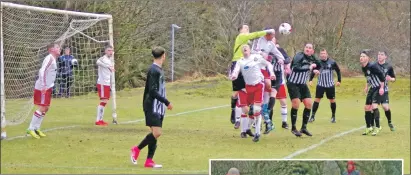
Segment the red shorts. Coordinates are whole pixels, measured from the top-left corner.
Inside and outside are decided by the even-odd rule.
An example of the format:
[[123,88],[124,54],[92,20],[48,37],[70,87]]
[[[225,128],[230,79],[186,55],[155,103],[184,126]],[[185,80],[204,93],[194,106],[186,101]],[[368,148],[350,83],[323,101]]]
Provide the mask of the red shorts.
[[276,95],[276,99],[282,99],[287,98],[285,85],[283,84],[281,84]]
[[246,85],[246,91],[248,92],[240,91],[239,92],[238,98],[238,102],[237,106],[240,107],[247,106],[251,104],[258,103],[262,103],[263,99],[264,85],[264,83],[260,83],[253,86],[251,85]]
[[270,76],[269,71],[265,69],[261,69],[261,71],[264,77],[264,79],[270,79]]
[[102,99],[109,99],[110,97],[110,95],[111,87],[106,85],[97,84],[97,89],[99,98]]
[[34,103],[35,105],[44,106],[50,106],[51,99],[52,93],[52,88],[48,88],[44,94],[42,94],[41,90],[34,89]]

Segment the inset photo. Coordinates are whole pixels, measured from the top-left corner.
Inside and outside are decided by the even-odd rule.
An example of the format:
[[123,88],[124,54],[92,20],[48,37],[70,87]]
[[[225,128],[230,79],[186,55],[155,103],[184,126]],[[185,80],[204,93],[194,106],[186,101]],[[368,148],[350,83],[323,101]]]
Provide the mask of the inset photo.
[[210,159],[209,164],[209,174],[212,175],[403,175],[403,159]]

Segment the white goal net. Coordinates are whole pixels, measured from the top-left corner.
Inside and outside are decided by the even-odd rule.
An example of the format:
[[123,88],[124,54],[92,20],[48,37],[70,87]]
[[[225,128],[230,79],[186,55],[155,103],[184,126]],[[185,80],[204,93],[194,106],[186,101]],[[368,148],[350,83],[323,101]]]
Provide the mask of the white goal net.
[[[66,100],[81,98],[96,98],[95,93],[97,74],[96,60],[104,54],[104,46],[113,44],[112,19],[111,15],[85,13],[43,8],[1,2],[1,23],[0,27],[1,35],[1,67],[1,92],[1,111],[2,119],[6,119],[8,125],[18,125],[25,121],[27,117],[32,115],[33,109],[33,92],[36,79],[43,60],[47,54],[47,45],[53,42],[57,42],[61,44],[62,50],[61,56],[65,54],[64,47],[70,47],[70,54],[79,61],[77,65],[62,61],[63,59],[57,60],[57,64],[66,66],[58,66],[59,68],[53,93],[53,99]],[[113,118],[116,117],[114,74],[112,80]],[[5,124],[2,120],[2,128]]]

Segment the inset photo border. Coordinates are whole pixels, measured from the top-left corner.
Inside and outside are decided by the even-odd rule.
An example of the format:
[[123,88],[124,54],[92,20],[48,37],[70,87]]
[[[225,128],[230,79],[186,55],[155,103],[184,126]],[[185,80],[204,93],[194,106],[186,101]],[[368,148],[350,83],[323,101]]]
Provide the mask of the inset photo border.
[[209,159],[209,175],[403,175],[404,171],[404,159]]

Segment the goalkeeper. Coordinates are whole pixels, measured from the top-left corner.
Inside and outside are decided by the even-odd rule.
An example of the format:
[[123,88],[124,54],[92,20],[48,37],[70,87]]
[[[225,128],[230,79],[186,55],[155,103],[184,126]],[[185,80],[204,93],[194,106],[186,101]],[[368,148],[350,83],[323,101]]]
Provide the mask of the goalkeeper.
[[70,89],[71,85],[73,82],[73,68],[78,66],[78,62],[71,53],[70,47],[66,47],[64,50],[64,55],[60,56],[58,59],[58,72],[59,88],[58,97],[61,97],[64,89],[65,96],[66,98],[70,97]]

